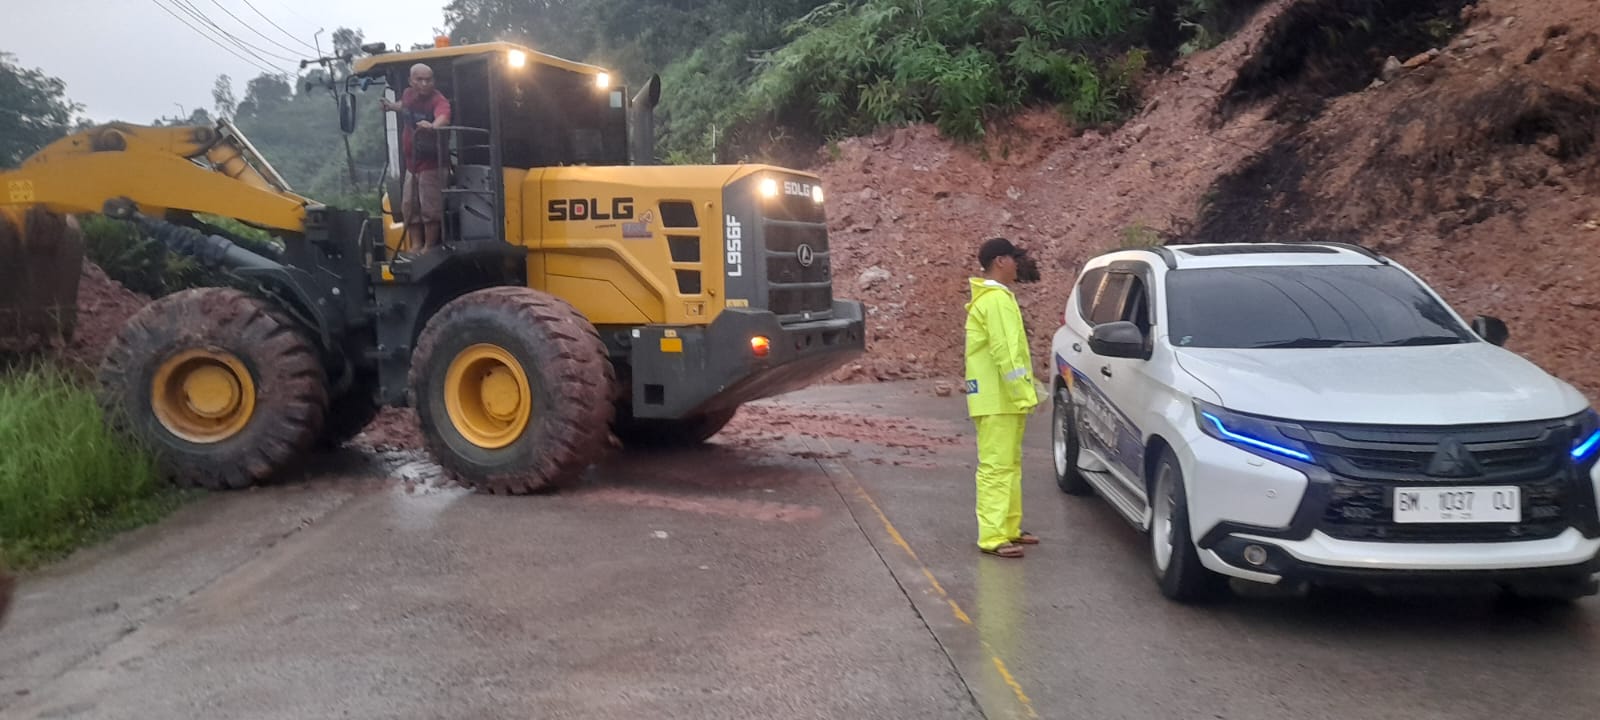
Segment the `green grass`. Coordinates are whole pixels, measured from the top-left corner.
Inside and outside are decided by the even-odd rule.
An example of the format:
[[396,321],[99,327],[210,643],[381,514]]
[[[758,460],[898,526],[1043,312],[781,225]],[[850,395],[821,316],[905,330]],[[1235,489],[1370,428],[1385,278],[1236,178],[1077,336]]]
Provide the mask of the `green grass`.
[[66,556],[74,550],[163,517],[187,497],[161,479],[149,457],[106,427],[91,391],[75,383],[66,372],[44,364],[8,372],[0,370],[0,562],[23,570]]

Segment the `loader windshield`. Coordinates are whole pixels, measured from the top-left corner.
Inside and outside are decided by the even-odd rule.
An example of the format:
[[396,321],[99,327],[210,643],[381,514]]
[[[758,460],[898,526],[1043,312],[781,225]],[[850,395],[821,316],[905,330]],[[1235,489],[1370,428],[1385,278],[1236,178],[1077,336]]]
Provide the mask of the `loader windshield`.
[[503,162],[506,167],[529,168],[571,165],[624,165],[628,159],[626,116],[622,90],[611,86],[601,87],[594,76],[546,66],[530,66],[520,70],[509,68],[499,101]]

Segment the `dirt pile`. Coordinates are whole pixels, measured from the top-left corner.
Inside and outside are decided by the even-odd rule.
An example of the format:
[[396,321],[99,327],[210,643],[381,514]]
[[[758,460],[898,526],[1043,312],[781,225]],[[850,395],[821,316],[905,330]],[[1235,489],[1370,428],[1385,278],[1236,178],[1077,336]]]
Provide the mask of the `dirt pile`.
[[1362,242],[1395,257],[1440,289],[1462,313],[1499,315],[1514,328],[1510,347],[1600,399],[1600,369],[1589,358],[1592,347],[1582,330],[1600,322],[1600,156],[1600,15],[1593,0],[1485,0],[1461,10],[1462,31],[1446,44],[1410,58],[1389,58],[1386,75],[1361,92],[1333,100],[1322,114],[1223,181],[1195,236],[1199,240],[1251,237],[1278,239],[1338,239]]
[[1593,0],[1516,0],[1381,2],[1369,0],[1302,0],[1267,3],[1239,32],[1214,49],[1194,54],[1146,84],[1144,109],[1116,131],[1075,133],[1054,111],[1030,112],[999,128],[981,149],[954,145],[921,125],[843,142],[817,168],[829,190],[837,294],[869,304],[869,356],[834,375],[838,381],[957,377],[961,371],[963,309],[976,246],[985,236],[1004,235],[1038,249],[1046,282],[1017,288],[1042,371],[1075,272],[1090,255],[1123,246],[1182,241],[1344,240],[1370,245],[1408,264],[1465,314],[1499,314],[1514,328],[1511,347],[1600,399],[1600,369],[1589,363],[1580,329],[1600,320],[1600,262],[1590,250],[1600,244],[1600,128],[1600,15]]
[[817,169],[828,189],[836,294],[861,300],[869,306],[869,357],[834,374],[836,380],[855,381],[959,376],[962,368],[964,307],[969,295],[966,278],[977,271],[976,248],[983,238],[1001,235],[1028,246],[1040,259],[1044,282],[1016,288],[1042,370],[1050,336],[1059,324],[1071,282],[1082,262],[1092,255],[1130,243],[1152,243],[1168,237],[1192,217],[1210,183],[1269,145],[1279,125],[1267,119],[1268,107],[1246,108],[1220,127],[1212,123],[1223,100],[1275,22],[1294,2],[1269,2],[1231,38],[1214,49],[1180,60],[1169,73],[1150,79],[1141,112],[1117,130],[1077,132],[1055,110],[1033,110],[991,130],[991,139],[978,148],[943,141],[929,125],[904,128],[839,143],[837,154]]
[[89,261],[84,261],[81,273],[77,298],[77,322],[73,337],[59,352],[60,358],[76,368],[90,373],[97,369],[105,352],[129,318],[150,302],[150,298],[129,290],[106,275],[100,267]]

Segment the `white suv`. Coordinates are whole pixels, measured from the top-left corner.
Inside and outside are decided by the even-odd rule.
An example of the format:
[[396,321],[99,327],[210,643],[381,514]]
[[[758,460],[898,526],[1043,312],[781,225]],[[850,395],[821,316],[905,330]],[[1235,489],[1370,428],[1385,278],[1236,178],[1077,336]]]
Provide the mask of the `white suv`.
[[1526,596],[1570,599],[1596,593],[1600,572],[1600,468],[1600,419],[1580,392],[1503,347],[1507,327],[1495,318],[1479,317],[1469,325],[1417,277],[1396,263],[1359,247],[1339,244],[1213,244],[1109,252],[1087,263],[1069,299],[1064,324],[1053,337],[1055,466],[1059,487],[1070,495],[1097,493],[1150,538],[1152,566],[1163,593],[1177,600],[1196,600],[1224,587],[1226,577],[1265,583],[1438,584],[1471,581]]

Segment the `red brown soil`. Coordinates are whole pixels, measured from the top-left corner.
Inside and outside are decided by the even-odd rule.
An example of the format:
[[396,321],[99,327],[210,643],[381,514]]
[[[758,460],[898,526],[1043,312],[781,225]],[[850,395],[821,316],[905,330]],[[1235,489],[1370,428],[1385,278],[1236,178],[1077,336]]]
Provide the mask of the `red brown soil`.
[[61,353],[65,361],[88,372],[97,369],[105,352],[129,318],[150,302],[149,298],[129,290],[110,278],[94,263],[85,260],[80,278],[77,298],[78,308],[77,322],[73,337]]
[[[961,445],[964,441],[949,429],[915,419],[839,412],[804,405],[759,403],[744,406],[717,437],[717,442],[733,446],[764,446],[788,438],[799,437],[860,443],[897,450],[902,455],[930,454],[941,448]],[[840,448],[825,446],[795,454],[800,457],[827,458],[841,456]]]
[[[1254,165],[1271,179],[1299,181],[1291,187],[1255,188],[1236,206],[1259,221],[1210,227],[1209,240],[1343,239],[1369,244],[1395,257],[1438,288],[1463,314],[1498,314],[1513,326],[1512,348],[1600,399],[1600,367],[1589,361],[1584,331],[1600,322],[1600,199],[1600,112],[1600,13],[1592,0],[1484,0],[1463,13],[1468,26],[1433,58],[1397,58],[1412,66],[1384,85],[1336,98],[1306,126],[1277,117],[1271,99],[1220,114],[1234,83],[1296,1],[1268,2],[1242,30],[1215,49],[1195,54],[1147,84],[1145,106],[1133,120],[1111,133],[1075,133],[1054,111],[1035,110],[999,127],[981,148],[941,140],[930,126],[917,126],[846,141],[818,170],[829,190],[837,295],[861,299],[870,307],[869,355],[834,375],[840,381],[922,378],[958,379],[961,374],[963,307],[979,241],[1000,234],[1036,249],[1046,281],[1017,289],[1041,371],[1075,273],[1085,259],[1135,238],[1193,238],[1206,200],[1244,191],[1218,182]],[[885,280],[863,275],[876,267],[888,272]]]
[[[817,169],[829,191],[831,244],[837,295],[860,299],[869,306],[869,356],[835,374],[835,380],[850,381],[939,377],[958,379],[962,374],[964,306],[970,294],[966,279],[977,272],[976,248],[984,238],[1000,235],[1027,246],[1040,261],[1043,283],[1015,287],[1041,369],[1077,269],[1090,256],[1119,247],[1127,233],[1165,231],[1195,214],[1204,193],[1214,180],[1269,144],[1276,125],[1265,120],[1266,108],[1246,110],[1220,129],[1209,127],[1221,100],[1273,21],[1294,3],[1280,0],[1264,5],[1257,15],[1221,46],[1186,58],[1147,85],[1143,110],[1116,131],[1077,133],[1055,110],[1033,110],[995,128],[981,148],[942,140],[931,126],[914,126],[841,142],[838,157]],[[857,280],[874,266],[889,271],[889,278],[865,290]]]
[[1600,165],[1600,6],[1591,0],[1484,0],[1464,13],[1471,23],[1433,59],[1382,86],[1336,100],[1289,145],[1284,162],[1305,168],[1302,176],[1268,199],[1289,222],[1257,224],[1287,235],[1291,221],[1302,235],[1352,236],[1394,257],[1436,286],[1463,315],[1489,314],[1503,317],[1512,327],[1511,347],[1600,400],[1600,369],[1591,357],[1595,345],[1588,332],[1600,323]]
[[356,447],[382,451],[391,450],[422,449],[425,445],[418,419],[414,410],[407,408],[395,408],[391,407],[382,409],[374,420],[368,425],[364,431],[351,440],[351,444]]

